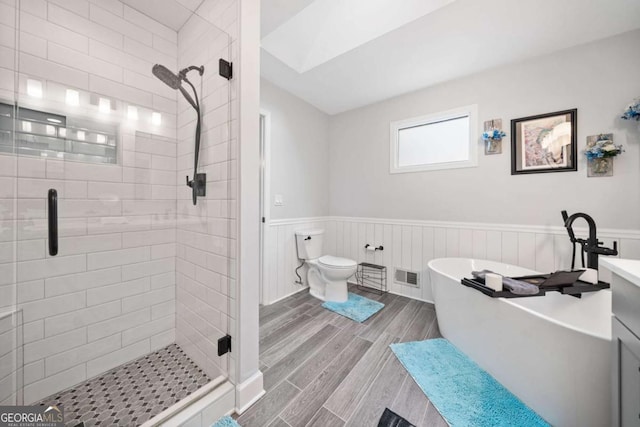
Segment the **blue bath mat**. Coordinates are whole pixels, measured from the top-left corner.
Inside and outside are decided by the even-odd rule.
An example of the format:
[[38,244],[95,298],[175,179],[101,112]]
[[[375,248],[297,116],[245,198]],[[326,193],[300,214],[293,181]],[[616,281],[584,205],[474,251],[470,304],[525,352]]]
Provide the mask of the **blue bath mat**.
[[348,318],[358,322],[363,322],[383,308],[384,304],[377,302],[356,294],[350,293],[349,292],[347,301],[341,303],[335,302],[325,302],[321,306]]
[[221,418],[210,427],[240,427],[240,426],[234,419],[229,416],[226,416]]
[[473,427],[520,426],[535,427],[540,426],[551,427],[543,419],[491,376],[445,339],[433,339],[431,340],[393,344],[389,346],[412,377],[451,427]]

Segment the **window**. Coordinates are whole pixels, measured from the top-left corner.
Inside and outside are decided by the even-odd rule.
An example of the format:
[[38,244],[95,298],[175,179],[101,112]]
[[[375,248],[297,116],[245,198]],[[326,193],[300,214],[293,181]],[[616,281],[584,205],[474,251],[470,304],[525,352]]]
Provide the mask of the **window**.
[[400,173],[469,167],[475,167],[477,163],[477,106],[473,105],[453,110],[391,123],[391,138],[390,173]]

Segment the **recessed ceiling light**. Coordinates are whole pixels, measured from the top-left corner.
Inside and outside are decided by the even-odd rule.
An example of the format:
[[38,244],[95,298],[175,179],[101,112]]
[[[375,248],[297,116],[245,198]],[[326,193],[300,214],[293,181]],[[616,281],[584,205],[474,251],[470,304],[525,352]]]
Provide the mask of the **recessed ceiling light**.
[[80,101],[79,96],[79,92],[75,90],[71,89],[67,89],[66,92],[66,104],[72,106],[78,106]]
[[59,136],[64,138],[65,136],[66,138],[66,128],[60,128],[58,131]]
[[83,140],[81,141],[85,140],[85,132],[83,131],[77,131],[77,139],[79,140]]
[[27,79],[27,94],[32,97],[37,98],[42,98],[43,94],[42,82],[38,80]]
[[31,132],[32,130],[32,126],[30,122],[24,121],[22,123],[22,128],[23,132]]
[[99,143],[104,143],[106,142],[106,138],[105,135],[99,134],[97,134],[96,137],[96,141]]
[[47,135],[54,135],[56,134],[56,130],[54,126],[48,125],[46,125],[46,131]]
[[151,120],[152,124],[157,126],[161,125],[162,119],[161,113],[157,112],[152,112]]

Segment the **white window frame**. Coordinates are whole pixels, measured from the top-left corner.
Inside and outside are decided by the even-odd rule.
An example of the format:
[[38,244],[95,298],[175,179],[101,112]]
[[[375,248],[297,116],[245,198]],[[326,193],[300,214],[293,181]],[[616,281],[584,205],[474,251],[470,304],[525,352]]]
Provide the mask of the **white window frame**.
[[[477,167],[478,144],[477,106],[475,104],[423,116],[392,122],[390,124],[390,174],[417,172],[472,167]],[[399,167],[398,163],[399,137],[399,131],[407,128],[425,125],[442,121],[458,118],[465,116],[469,116],[469,159],[464,161],[448,162],[408,166]]]

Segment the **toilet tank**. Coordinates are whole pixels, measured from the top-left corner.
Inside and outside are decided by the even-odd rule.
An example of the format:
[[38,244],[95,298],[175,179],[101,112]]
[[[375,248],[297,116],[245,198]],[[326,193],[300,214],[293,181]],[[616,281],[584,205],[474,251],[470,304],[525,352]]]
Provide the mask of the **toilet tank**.
[[301,230],[295,232],[299,259],[308,260],[316,259],[322,256],[324,230],[320,229],[314,229],[312,230]]

